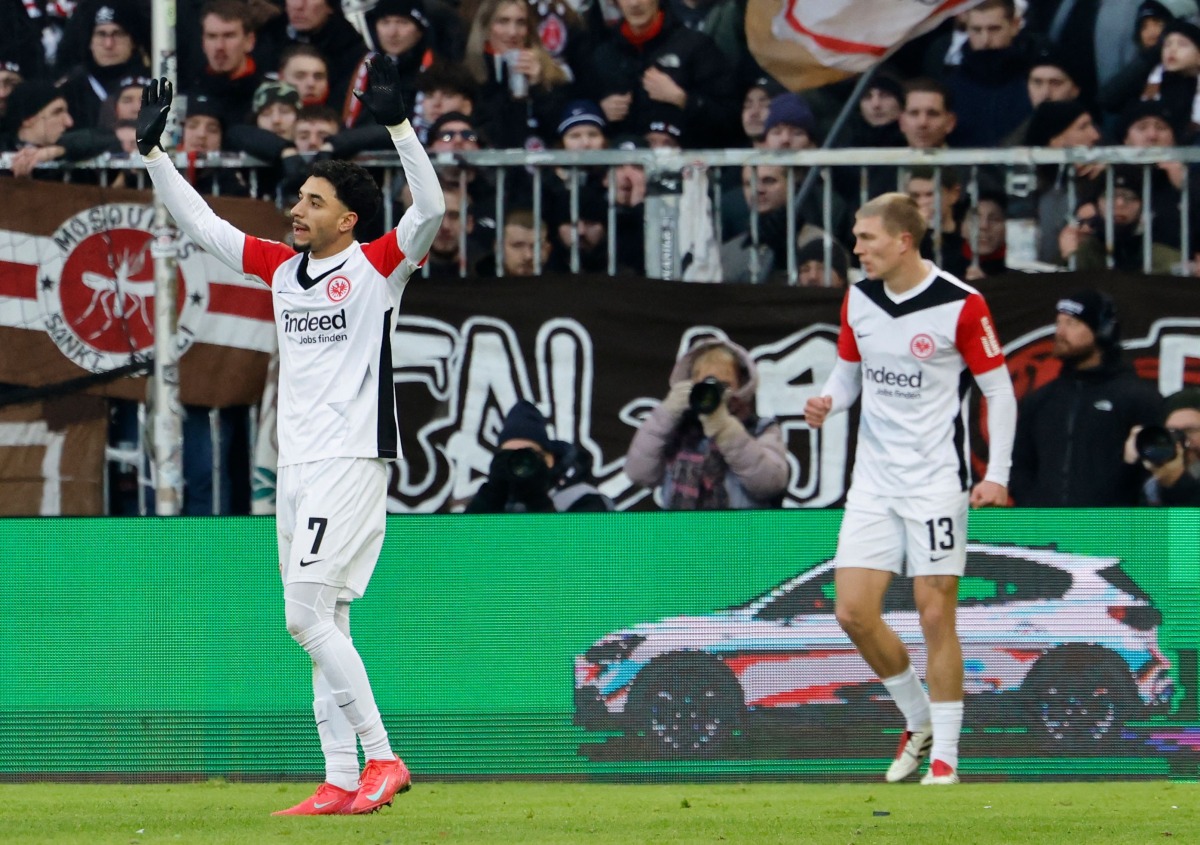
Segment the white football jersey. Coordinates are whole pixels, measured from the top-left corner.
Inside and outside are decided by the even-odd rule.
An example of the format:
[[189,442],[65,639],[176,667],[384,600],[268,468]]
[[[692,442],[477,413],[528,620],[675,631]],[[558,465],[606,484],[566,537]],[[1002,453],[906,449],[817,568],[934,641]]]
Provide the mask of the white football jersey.
[[403,289],[416,265],[406,260],[393,230],[365,246],[356,241],[336,255],[316,260],[281,243],[246,236],[242,253],[243,271],[270,284],[280,353],[278,408],[279,466],[337,457],[399,458],[400,454],[395,392],[392,379],[391,336]]
[[393,230],[365,246],[355,241],[337,255],[316,260],[281,243],[248,236],[218,216],[175,169],[169,157],[156,150],[143,158],[157,192],[178,224],[194,241],[229,267],[270,285],[280,353],[277,426],[280,466],[337,458],[398,458],[400,450],[391,361],[391,333],[404,286],[429,250],[445,209],[437,177],[418,139],[406,123],[388,129],[415,199]]
[[1006,363],[987,304],[978,291],[930,263],[930,273],[919,285],[899,296],[891,295],[882,280],[868,279],[851,286],[844,301],[838,344],[838,357],[848,362],[861,364],[862,393],[859,430],[852,485],[858,489],[884,496],[926,495],[966,491],[970,482],[966,410],[962,400],[971,384],[971,374],[983,374]]

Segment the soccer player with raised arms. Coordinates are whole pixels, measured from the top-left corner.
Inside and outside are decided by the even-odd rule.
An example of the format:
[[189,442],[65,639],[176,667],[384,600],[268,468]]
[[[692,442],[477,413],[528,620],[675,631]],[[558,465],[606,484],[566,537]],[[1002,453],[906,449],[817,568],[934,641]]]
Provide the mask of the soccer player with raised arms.
[[[366,90],[355,94],[390,134],[412,191],[413,203],[394,230],[366,245],[354,239],[355,225],[368,222],[380,209],[380,190],[366,169],[340,160],[316,163],[292,210],[294,248],[247,235],[217,216],[176,170],[159,145],[173,99],[167,79],[147,84],[135,136],[155,189],[183,232],[234,270],[271,287],[280,356],[278,431],[279,448],[277,533],[288,632],[313,660],[314,714],[326,765],[326,780],[309,799],[276,815],[366,814],[388,804],[412,782],[407,768],[392,750],[362,661],[350,638],[349,603],[365,592],[384,540],[388,461],[400,457],[391,357],[391,336],[404,285],[426,256],[443,217],[444,199],[432,166],[405,114],[397,71],[390,62],[374,59],[369,62]],[[366,764],[359,775],[357,743],[361,743]]]
[[[988,307],[979,292],[921,257],[918,249],[927,227],[915,202],[904,194],[888,193],[869,201],[855,214],[855,251],[867,278],[851,287],[844,301],[835,365],[820,394],[807,400],[805,414],[808,425],[818,429],[829,415],[847,411],[861,394],[860,422],[854,467],[836,550],[836,614],[839,622],[900,708],[907,725],[885,779],[897,783],[916,772],[927,755],[931,762],[921,784],[958,784],[958,744],[963,720],[963,658],[956,628],[958,583],[965,570],[968,508],[1005,505],[1016,417],[1016,399]],[[907,567],[927,649],[926,692],[898,635],[882,621],[883,601],[890,582]],[[989,458],[985,478],[971,488],[964,400],[970,374],[988,402]]]

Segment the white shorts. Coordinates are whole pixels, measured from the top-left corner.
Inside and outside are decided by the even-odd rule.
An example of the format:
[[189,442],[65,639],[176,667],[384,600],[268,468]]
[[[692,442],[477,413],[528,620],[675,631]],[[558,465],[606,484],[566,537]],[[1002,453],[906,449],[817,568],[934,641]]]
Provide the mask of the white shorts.
[[920,576],[933,575],[963,575],[966,561],[966,535],[969,494],[965,492],[932,496],[886,497],[858,491],[852,487],[847,496],[845,511],[839,534],[836,567],[855,567],[888,571],[900,575]]
[[388,470],[385,461],[367,458],[338,458],[280,467],[277,480],[277,533],[281,573],[284,583],[318,583],[343,588],[339,598],[347,600],[361,597],[365,592],[380,553],[385,533]]

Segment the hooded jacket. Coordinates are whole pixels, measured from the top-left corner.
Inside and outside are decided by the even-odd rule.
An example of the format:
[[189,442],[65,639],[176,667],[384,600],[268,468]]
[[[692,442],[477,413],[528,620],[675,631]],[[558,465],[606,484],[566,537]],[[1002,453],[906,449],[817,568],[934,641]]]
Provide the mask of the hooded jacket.
[[[789,477],[786,449],[779,423],[772,419],[760,419],[751,412],[758,384],[757,367],[746,349],[729,341],[707,340],[696,344],[676,362],[669,379],[671,385],[691,380],[693,363],[699,354],[716,346],[726,346],[734,352],[746,377],[743,384],[730,393],[730,415],[735,421],[716,434],[715,443],[726,464],[725,485],[731,509],[779,508]],[[677,430],[690,412],[678,416],[660,403],[637,430],[626,455],[624,472],[636,483],[649,487],[661,487],[664,502],[670,502],[674,488]]]

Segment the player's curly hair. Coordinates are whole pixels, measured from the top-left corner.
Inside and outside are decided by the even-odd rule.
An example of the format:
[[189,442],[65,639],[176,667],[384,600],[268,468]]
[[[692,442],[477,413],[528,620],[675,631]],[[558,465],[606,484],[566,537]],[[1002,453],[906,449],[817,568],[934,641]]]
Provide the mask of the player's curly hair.
[[356,164],[340,160],[322,160],[313,165],[310,176],[326,179],[333,185],[338,200],[358,217],[356,228],[371,221],[378,212],[381,204],[381,192],[377,183],[367,170]]

